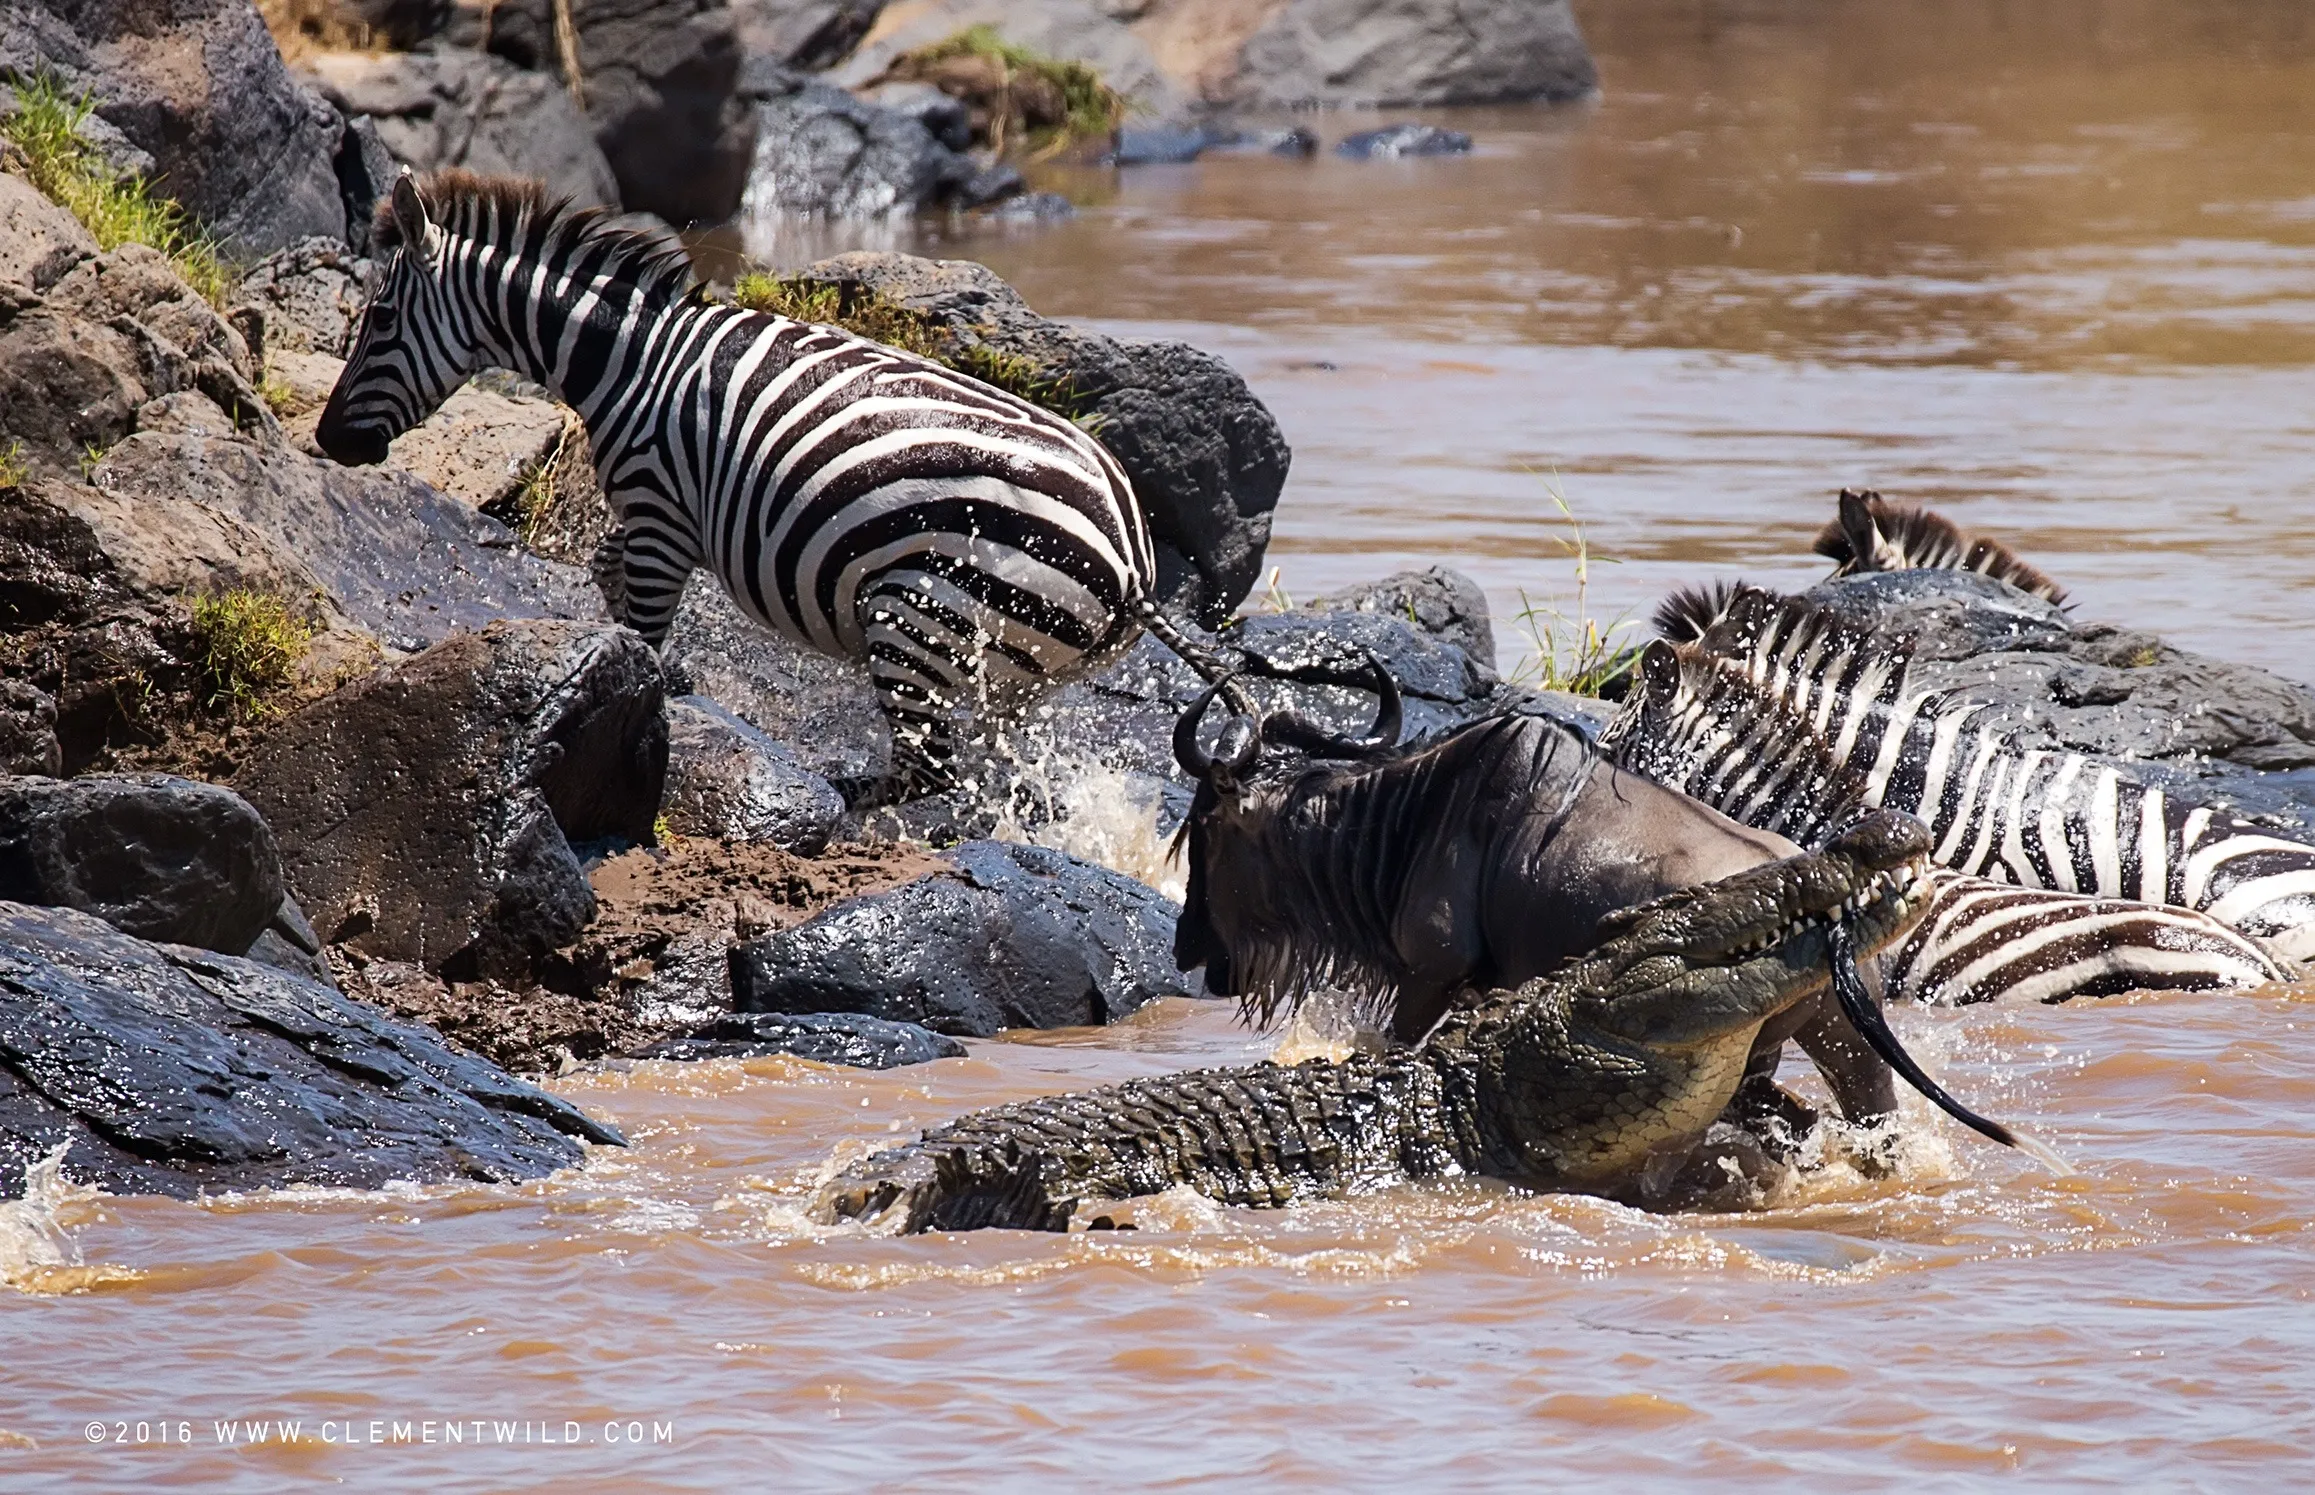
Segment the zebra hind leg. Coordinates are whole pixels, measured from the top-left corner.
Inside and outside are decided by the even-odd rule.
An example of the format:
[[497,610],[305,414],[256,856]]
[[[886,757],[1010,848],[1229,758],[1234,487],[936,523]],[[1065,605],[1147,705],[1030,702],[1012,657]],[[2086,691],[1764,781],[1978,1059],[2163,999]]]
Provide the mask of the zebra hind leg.
[[947,791],[955,786],[954,764],[961,744],[957,708],[976,697],[981,665],[979,650],[928,628],[921,620],[928,609],[923,599],[903,582],[888,580],[873,584],[864,598],[863,618],[870,674],[891,738],[890,768],[882,775],[849,776],[832,781],[850,809],[860,811],[898,804]]

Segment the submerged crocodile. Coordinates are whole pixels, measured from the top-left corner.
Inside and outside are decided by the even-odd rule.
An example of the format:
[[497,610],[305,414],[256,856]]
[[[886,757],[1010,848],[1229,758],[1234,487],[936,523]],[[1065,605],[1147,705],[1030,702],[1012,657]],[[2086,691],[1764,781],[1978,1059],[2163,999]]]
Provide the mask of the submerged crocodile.
[[1855,975],[1855,957],[1896,940],[1921,916],[1927,835],[1910,817],[1880,812],[1857,823],[1821,849],[1668,894],[1610,917],[1606,941],[1565,969],[1450,1011],[1420,1047],[1284,1066],[1269,1063],[1156,1077],[980,1111],[854,1165],[829,1185],[820,1206],[829,1217],[889,1219],[905,1230],[991,1228],[1065,1229],[1081,1203],[1147,1195],[1185,1184],[1225,1204],[1268,1207],[1427,1177],[1480,1173],[1540,1188],[1610,1192],[1635,1182],[1652,1161],[1690,1154],[1737,1090],[1760,1026],[1824,987],[1830,969],[1844,1008],[1897,1069],[1965,1121],[2005,1143],[2014,1138],[1954,1105],[1898,1050]]

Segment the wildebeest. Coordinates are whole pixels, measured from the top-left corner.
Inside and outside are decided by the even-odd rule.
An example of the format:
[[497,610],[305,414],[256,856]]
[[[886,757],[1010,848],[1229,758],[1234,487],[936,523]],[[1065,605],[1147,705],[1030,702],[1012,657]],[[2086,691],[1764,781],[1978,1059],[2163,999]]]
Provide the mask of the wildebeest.
[[[1291,713],[1229,719],[1212,753],[1199,744],[1200,725],[1220,686],[1207,689],[1176,722],[1175,756],[1199,786],[1182,831],[1189,876],[1174,952],[1184,971],[1203,965],[1210,992],[1239,997],[1265,1016],[1312,985],[1330,984],[1369,998],[1400,1042],[1418,1041],[1462,994],[1519,986],[1601,943],[1607,916],[1660,895],[1798,853],[1790,840],[1746,827],[1694,800],[1606,762],[1572,727],[1516,714],[1480,719],[1418,749],[1399,749],[1400,699],[1387,671],[1373,663],[1370,674],[1381,703],[1369,738],[1342,739]],[[1762,1028],[1749,1072],[1766,1078],[1786,1038],[1800,1042],[1852,1121],[1886,1114],[1895,1105],[1892,1075],[1824,992]],[[1301,769],[1259,769],[1266,741],[1301,747],[1313,760]]]

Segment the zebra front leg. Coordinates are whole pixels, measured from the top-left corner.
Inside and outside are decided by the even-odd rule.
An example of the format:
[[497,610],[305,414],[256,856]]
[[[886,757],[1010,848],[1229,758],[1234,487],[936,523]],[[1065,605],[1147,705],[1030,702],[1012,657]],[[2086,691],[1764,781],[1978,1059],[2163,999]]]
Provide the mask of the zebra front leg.
[[614,513],[624,513],[619,525],[600,542],[589,566],[613,619],[636,631],[655,649],[665,644],[686,584],[700,557],[680,519],[671,523],[652,506],[639,505],[631,512],[614,505]]

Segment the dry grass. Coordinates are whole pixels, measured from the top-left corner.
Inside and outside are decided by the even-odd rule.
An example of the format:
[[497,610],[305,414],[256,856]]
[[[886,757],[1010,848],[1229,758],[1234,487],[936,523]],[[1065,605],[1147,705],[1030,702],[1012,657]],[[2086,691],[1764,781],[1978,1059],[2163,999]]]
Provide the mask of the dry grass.
[[1554,538],[1573,567],[1573,596],[1569,609],[1534,602],[1522,588],[1522,609],[1515,617],[1527,633],[1532,653],[1507,680],[1513,685],[1596,697],[1617,692],[1637,662],[1640,646],[1617,643],[1617,636],[1633,626],[1627,615],[1603,623],[1590,614],[1588,594],[1589,571],[1595,559],[1582,528],[1554,478],[1547,489],[1569,533]]
[[30,476],[29,461],[24,457],[23,445],[20,439],[12,439],[5,450],[0,452],[0,490],[11,489],[22,485]]
[[16,84],[16,110],[0,120],[0,134],[22,152],[34,186],[73,213],[106,252],[128,243],[147,244],[168,256],[181,279],[222,310],[236,278],[216,246],[181,207],[139,176],[114,170],[78,132],[93,110],[88,99],[71,97],[51,80],[39,79]]
[[1085,63],[1059,60],[1005,40],[994,28],[984,23],[894,59],[881,78],[927,82],[969,105],[975,137],[1000,155],[1010,153],[1036,159],[1055,155],[1080,142],[1109,139],[1126,116],[1127,102]]
[[384,35],[331,0],[258,0],[258,10],[285,61],[294,63],[318,52],[382,52],[392,45]]

